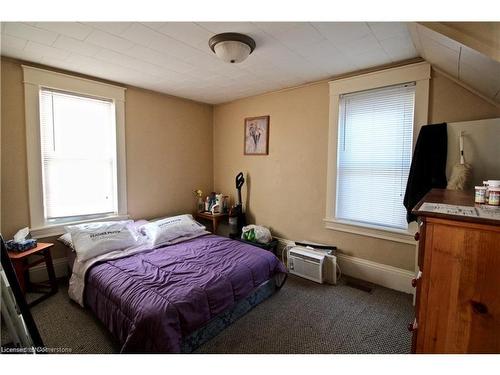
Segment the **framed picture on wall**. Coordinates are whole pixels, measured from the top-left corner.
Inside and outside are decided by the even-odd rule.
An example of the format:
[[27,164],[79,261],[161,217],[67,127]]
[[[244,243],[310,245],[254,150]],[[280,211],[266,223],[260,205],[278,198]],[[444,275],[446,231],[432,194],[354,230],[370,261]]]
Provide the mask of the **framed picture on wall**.
[[245,118],[244,125],[244,155],[269,155],[269,136],[270,116],[260,116],[256,117]]

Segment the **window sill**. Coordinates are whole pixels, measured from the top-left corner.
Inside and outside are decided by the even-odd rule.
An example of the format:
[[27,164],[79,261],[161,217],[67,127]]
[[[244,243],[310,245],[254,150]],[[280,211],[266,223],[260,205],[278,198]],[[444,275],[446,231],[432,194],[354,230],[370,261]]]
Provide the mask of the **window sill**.
[[65,233],[64,227],[68,225],[75,225],[85,223],[95,222],[102,221],[107,221],[124,220],[129,219],[128,214],[123,215],[117,214],[119,215],[111,215],[95,218],[83,220],[68,221],[68,222],[54,224],[36,228],[30,228],[30,233],[35,239],[44,238],[48,237],[61,235]]
[[325,223],[325,227],[328,229],[376,238],[390,241],[415,245],[414,233],[416,232],[416,226],[411,223],[407,231],[393,228],[389,228],[373,225],[354,222],[333,218],[326,218],[323,220]]

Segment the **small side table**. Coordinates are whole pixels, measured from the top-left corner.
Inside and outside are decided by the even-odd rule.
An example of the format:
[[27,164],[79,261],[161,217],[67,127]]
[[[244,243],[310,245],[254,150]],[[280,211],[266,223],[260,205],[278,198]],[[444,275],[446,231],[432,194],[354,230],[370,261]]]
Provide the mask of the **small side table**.
[[[56,293],[58,289],[57,281],[55,275],[50,249],[55,244],[49,243],[38,243],[36,247],[32,249],[20,252],[13,251],[9,251],[8,254],[13,264],[22,292],[25,294],[28,288],[32,291],[37,292],[43,295],[28,304],[29,308]],[[28,278],[25,277],[29,269],[43,262],[45,262],[49,278],[48,286],[46,283],[30,283]],[[28,264],[28,256],[38,256],[42,258]],[[33,290],[32,287],[38,288]],[[41,291],[40,288],[46,289]]]
[[212,234],[216,234],[218,226],[220,221],[225,218],[229,216],[227,213],[217,213],[213,214],[209,212],[196,212],[193,216],[197,219],[202,219],[211,221],[212,227]]

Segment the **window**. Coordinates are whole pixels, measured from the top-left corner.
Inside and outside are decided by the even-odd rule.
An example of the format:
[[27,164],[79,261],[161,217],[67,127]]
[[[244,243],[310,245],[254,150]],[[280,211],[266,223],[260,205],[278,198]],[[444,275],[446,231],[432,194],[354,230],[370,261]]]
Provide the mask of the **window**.
[[23,66],[25,101],[30,221],[30,230],[34,237],[44,237],[62,234],[64,225],[104,219],[109,220],[127,218],[126,172],[125,157],[125,89],[117,86],[27,66]]
[[415,83],[340,95],[338,151],[336,217],[340,219],[398,229],[407,229],[406,211],[403,205],[403,199],[411,161],[415,95]]
[[412,235],[417,228],[406,224],[404,208],[402,204],[415,139],[421,127],[428,123],[429,82],[431,74],[431,66],[426,62],[420,62],[329,81],[330,98],[326,200],[324,224],[327,229],[415,245]]
[[116,130],[114,114],[114,104],[111,100],[93,98],[42,88],[40,94],[40,127],[42,166],[44,215],[47,220],[90,215],[117,214],[116,147]]

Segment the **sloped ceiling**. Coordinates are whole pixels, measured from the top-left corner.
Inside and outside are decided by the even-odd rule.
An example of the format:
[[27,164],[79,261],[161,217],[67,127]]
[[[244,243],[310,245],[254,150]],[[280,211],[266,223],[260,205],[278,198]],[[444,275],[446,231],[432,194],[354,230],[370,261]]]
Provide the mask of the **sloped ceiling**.
[[418,54],[434,66],[443,71],[457,80],[464,83],[477,91],[488,99],[496,103],[500,103],[500,63],[487,55],[480,52],[460,42],[435,31],[428,27],[417,23],[409,24],[410,33]]

